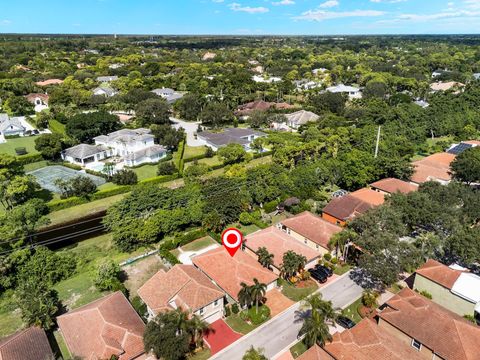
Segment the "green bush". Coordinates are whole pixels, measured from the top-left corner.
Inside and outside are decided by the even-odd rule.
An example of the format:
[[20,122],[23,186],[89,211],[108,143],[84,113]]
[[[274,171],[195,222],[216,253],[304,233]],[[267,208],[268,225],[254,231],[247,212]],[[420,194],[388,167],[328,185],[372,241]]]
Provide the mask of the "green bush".
[[167,261],[172,265],[180,264],[180,261],[168,250],[162,247],[159,249],[159,253],[161,257]]
[[39,153],[35,153],[37,154],[30,154],[19,156],[17,158],[18,163],[22,165],[24,165],[36,162],[41,161],[43,160],[43,156]]
[[109,189],[102,190],[98,191],[92,195],[91,196],[91,200],[98,200],[124,193],[131,191],[132,187],[128,185],[122,185],[124,186],[119,186]]
[[121,283],[120,278],[122,271],[119,265],[112,260],[107,260],[98,266],[96,277],[94,281],[95,286],[102,291],[112,290],[110,291],[117,291],[119,290],[124,291],[124,285]]
[[175,239],[177,243],[177,246],[183,246],[199,238],[204,237],[207,235],[206,231],[203,229],[199,229],[190,232],[179,237]]
[[247,212],[242,212],[239,216],[239,222],[243,225],[248,225],[252,224],[254,220],[251,214]]
[[135,296],[132,300],[131,302],[132,306],[135,310],[140,316],[144,321],[146,321],[148,316],[148,310],[146,305],[139,296]]
[[432,299],[432,295],[428,292],[424,290],[423,290],[419,292],[421,293],[420,294],[425,297],[431,300]]
[[143,180],[138,183],[140,184],[159,184],[173,180],[179,178],[179,175],[177,174],[172,174],[174,175],[169,175],[159,176]]
[[162,162],[158,164],[157,175],[161,175],[159,176],[166,175],[172,175],[176,173],[177,171],[175,164],[171,161],[168,162]]
[[270,315],[270,309],[265,305],[263,305],[258,307],[258,313],[256,312],[256,308],[257,307],[253,306],[245,312],[248,318],[254,325],[258,325],[264,322],[269,319]]
[[229,306],[225,306],[224,311],[225,309],[225,316],[228,317],[231,315],[231,311]]
[[338,258],[334,257],[332,257],[330,261],[331,261],[332,264],[336,265],[338,262]]
[[271,201],[264,204],[263,208],[266,213],[270,213],[276,210],[278,203],[277,201]]
[[84,198],[74,197],[69,197],[71,198],[50,201],[47,205],[51,213],[52,212],[57,211],[69,208],[74,206],[83,204],[88,202],[88,200]]
[[137,183],[138,182],[138,178],[136,173],[132,170],[128,169],[124,169],[115,173],[112,177],[112,182],[117,185],[133,185]]
[[330,261],[332,258],[331,254],[330,253],[326,253],[325,255],[324,253],[324,258],[326,261]]
[[232,313],[234,314],[238,314],[240,310],[237,303],[233,303],[235,304],[232,304]]

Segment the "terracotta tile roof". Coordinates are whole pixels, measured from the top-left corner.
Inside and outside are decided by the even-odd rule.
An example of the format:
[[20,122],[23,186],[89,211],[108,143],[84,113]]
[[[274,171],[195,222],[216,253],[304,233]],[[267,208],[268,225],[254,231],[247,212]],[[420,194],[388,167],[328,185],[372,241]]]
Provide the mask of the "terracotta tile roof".
[[354,192],[350,193],[350,195],[363,201],[373,206],[378,206],[383,204],[385,200],[385,195],[368,188],[363,188]]
[[176,265],[166,273],[162,269],[151,278],[138,290],[138,294],[149,308],[156,314],[166,309],[172,309],[169,305],[169,301],[175,301],[187,310],[188,309],[193,312],[223,297],[224,293],[217,288],[204,274],[192,265]]
[[31,93],[25,96],[25,97],[29,102],[34,103],[37,98],[40,98],[44,103],[48,103],[49,99],[49,95],[48,94],[38,93]]
[[265,111],[269,109],[275,105],[276,104],[272,102],[268,102],[261,100],[255,100],[257,101],[250,102],[239,106],[237,110],[237,113],[242,114],[247,114],[254,111]]
[[118,355],[120,360],[131,360],[144,353],[143,344],[143,333],[146,326],[125,297],[121,292],[116,292],[91,303],[58,317],[57,322],[67,345],[72,354],[87,359],[102,359],[109,358],[113,355]]
[[478,359],[479,353],[478,342],[480,338],[480,328],[470,323],[460,316],[448,310],[407,288],[403,288],[396,296],[387,301],[387,307],[379,313],[379,317],[410,337],[420,342],[426,347],[432,350],[442,358],[452,360],[471,360]]
[[468,141],[464,141],[462,142],[467,144],[480,146],[480,140],[469,140]]
[[63,82],[63,80],[57,79],[46,79],[48,80],[36,82],[35,84],[39,86],[43,86],[54,85],[62,84]]
[[280,268],[284,253],[291,250],[298,254],[303,255],[307,258],[307,263],[322,255],[281,230],[273,226],[262,230],[261,230],[247,236],[245,243],[246,246],[255,252],[261,247],[265,247],[270,253],[274,255],[273,259],[275,267]]
[[232,257],[228,253],[222,246],[197,256],[193,257],[192,262],[199,268],[223,290],[234,299],[238,300],[238,293],[241,288],[240,283],[244,282],[249,285],[253,284],[253,279],[257,278],[258,281],[267,285],[275,281],[278,277],[272,272],[264,268],[251,256],[240,250]]
[[453,88],[461,88],[465,86],[463,83],[452,81],[448,82],[440,82],[432,83],[430,86],[430,88],[434,91],[445,91],[449,90]]
[[323,349],[317,345],[314,345],[314,346],[310,348],[305,352],[296,359],[298,360],[335,360],[335,358],[330,355]]
[[327,249],[328,249],[328,243],[331,237],[342,230],[340,227],[325,220],[307,211],[305,211],[291,218],[281,221],[281,224],[287,227],[317,244]]
[[453,269],[432,259],[430,259],[415,272],[421,275],[426,278],[441,285],[448,289],[452,289],[454,284],[462,273],[462,271]]
[[384,192],[391,194],[398,192],[406,194],[418,190],[418,186],[405,181],[394,178],[387,178],[378,181],[371,184],[370,185],[373,189],[377,189]]
[[30,327],[0,340],[0,360],[22,360],[31,359],[46,360],[54,357],[51,349],[46,335],[43,329],[36,327]]
[[366,212],[374,207],[372,204],[368,203],[357,197],[356,197],[350,194],[337,198],[332,199],[326,206],[322,211],[325,213],[343,221],[350,220],[357,216]]
[[414,169],[414,173],[411,180],[416,183],[423,183],[428,181],[437,180],[442,180],[447,181],[451,180],[450,169],[450,164],[455,158],[455,154],[443,153],[437,153],[429,156],[423,159],[413,162]]
[[368,319],[364,319],[354,327],[341,333],[334,334],[331,343],[327,343],[324,350],[335,359],[350,360],[402,360],[406,359],[411,360],[416,360],[425,359],[422,355],[408,344],[398,339],[393,335],[377,326],[374,321]]

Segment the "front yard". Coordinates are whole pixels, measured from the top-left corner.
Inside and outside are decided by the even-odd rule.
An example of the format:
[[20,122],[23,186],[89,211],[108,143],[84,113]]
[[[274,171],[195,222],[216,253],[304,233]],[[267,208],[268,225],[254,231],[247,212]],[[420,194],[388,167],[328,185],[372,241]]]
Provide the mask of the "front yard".
[[[270,319],[270,309],[265,305],[263,305],[258,308],[258,314],[254,305],[250,309],[241,311],[237,314],[233,314],[225,318],[226,323],[236,332],[243,334],[247,334],[262,324]],[[248,317],[250,320],[246,320]]]
[[362,299],[360,298],[344,309],[342,311],[342,315],[343,315],[349,318],[357,323],[361,321],[362,319],[358,311],[359,306],[363,305],[362,304]]
[[282,294],[291,300],[297,302],[302,300],[310,295],[318,289],[318,286],[316,282],[312,280],[303,281],[294,285],[290,283],[283,279],[279,278],[279,282],[282,287]]
[[15,148],[25,147],[28,154],[34,154],[39,153],[35,148],[35,140],[36,136],[31,136],[29,137],[23,137],[7,139],[5,143],[0,144],[0,153],[5,153],[11,155],[16,156]]

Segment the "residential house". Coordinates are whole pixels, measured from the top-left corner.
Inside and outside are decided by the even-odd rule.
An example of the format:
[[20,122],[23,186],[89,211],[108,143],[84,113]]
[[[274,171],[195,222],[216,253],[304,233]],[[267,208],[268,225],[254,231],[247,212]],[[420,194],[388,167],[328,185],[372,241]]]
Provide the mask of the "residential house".
[[326,91],[333,93],[340,93],[347,94],[350,100],[351,99],[358,99],[362,98],[362,94],[360,89],[356,87],[352,86],[347,86],[343,84],[338,84],[340,85],[332,86],[327,88]]
[[256,111],[266,111],[272,108],[279,110],[290,109],[295,107],[291,105],[286,103],[280,103],[268,102],[261,100],[255,100],[257,101],[250,102],[239,106],[235,112],[236,116],[247,116]]
[[471,315],[476,317],[480,323],[480,276],[470,273],[467,269],[456,266],[449,267],[434,260],[430,259],[416,271],[413,288],[419,291],[425,291],[432,295],[432,301],[456,313],[461,316],[466,315]]
[[292,236],[274,226],[252,233],[246,236],[244,244],[245,252],[257,259],[257,252],[261,247],[265,247],[271,255],[273,254],[273,270],[275,274],[280,274],[281,269],[281,265],[283,261],[283,255],[288,251],[292,251],[300,255],[304,255],[307,260],[306,267],[308,269],[313,267],[318,263],[321,253],[304,244]]
[[294,129],[298,129],[299,127],[308,123],[317,121],[319,118],[319,116],[313,112],[302,110],[288,114],[285,115],[287,119],[287,124],[290,128]]
[[445,151],[450,154],[458,155],[468,149],[480,146],[480,141],[478,140],[471,140],[467,141],[463,141],[459,143],[453,144]]
[[23,136],[26,130],[25,126],[22,125],[20,118],[16,117],[9,117],[8,114],[0,114],[0,136],[6,137],[11,136]]
[[103,83],[115,81],[119,79],[118,76],[100,76],[96,78],[97,82]]
[[420,99],[418,99],[414,101],[414,105],[415,104],[425,109],[426,108],[430,106],[430,105],[427,101]]
[[205,61],[212,60],[217,56],[216,53],[211,52],[207,52],[203,55],[202,60]]
[[414,191],[418,191],[418,185],[413,184],[405,181],[394,178],[386,178],[370,184],[370,188],[375,191],[379,192],[385,195],[388,195],[396,193],[400,193],[407,194]]
[[155,89],[151,91],[153,93],[163,98],[170,104],[174,103],[175,102],[183,97],[183,94],[179,93],[172,89],[168,88],[158,88],[160,89]]
[[34,107],[35,112],[40,112],[48,108],[49,95],[48,94],[38,93],[32,93],[25,96],[28,101],[35,106]]
[[316,344],[296,359],[298,360],[397,360],[426,360],[420,353],[391,334],[379,328],[371,319],[365,318],[352,328],[344,331],[333,334],[332,341],[326,343],[323,349]]
[[229,144],[239,144],[243,146],[245,150],[249,151],[251,150],[250,146],[253,141],[258,138],[268,136],[264,133],[253,129],[245,128],[226,128],[220,132],[202,131],[197,134],[197,138],[205,143],[205,145],[211,147],[215,151]]
[[434,92],[443,91],[455,90],[455,94],[459,93],[461,89],[465,87],[465,84],[458,82],[452,81],[448,81],[450,82],[437,82],[433,83],[429,86],[433,93]]
[[479,350],[480,328],[460,316],[407,288],[405,288],[381,306],[377,316],[378,326],[381,332],[390,333],[405,344],[410,346],[426,359],[438,359],[473,360],[479,358]]
[[59,79],[46,79],[48,80],[40,81],[36,82],[35,85],[43,87],[43,86],[58,85],[59,85],[63,83],[63,80]]
[[436,181],[442,184],[447,184],[451,181],[450,164],[457,157],[453,154],[444,152],[434,154],[417,161],[413,161],[414,173],[411,178],[411,182],[418,184],[430,181]]
[[297,91],[302,92],[300,91],[311,90],[317,88],[321,86],[321,83],[314,81],[306,79],[300,79],[302,80],[297,80],[293,81],[293,83]]
[[322,218],[331,223],[342,226],[345,226],[347,222],[351,220],[357,216],[365,213],[369,210],[384,203],[384,194],[368,188],[364,188],[343,196],[334,198],[326,205],[322,211]]
[[115,96],[118,92],[110,87],[101,86],[92,90],[93,94],[96,96],[100,96],[111,97]]
[[435,78],[437,78],[443,75],[446,75],[451,74],[451,71],[450,71],[446,69],[438,69],[434,71],[433,71],[431,75],[432,79]]
[[328,244],[332,236],[342,230],[340,227],[325,220],[315,215],[308,211],[306,211],[297,215],[279,222],[276,227],[303,244],[323,255],[330,252]]
[[248,285],[253,285],[255,277],[259,282],[267,285],[267,292],[275,288],[278,276],[260,265],[256,259],[242,251],[237,251],[234,256],[230,255],[223,246],[193,257],[192,260],[193,264],[198,268],[217,286],[226,294],[228,303],[238,302],[238,294],[241,288],[242,282]]
[[88,359],[109,359],[115,357],[120,360],[128,360],[135,359],[144,354],[143,337],[145,325],[140,317],[123,294],[118,291],[58,317],[57,321],[59,329],[72,356]]
[[61,154],[62,159],[76,165],[85,166],[90,163],[97,162],[108,158],[112,156],[112,150],[107,147],[103,145],[99,145],[79,144],[63,151]]
[[260,75],[253,75],[252,78],[253,81],[257,83],[271,83],[280,82],[283,80],[279,77],[270,76]]
[[34,360],[48,360],[55,359],[47,337],[45,331],[38,327],[31,327],[4,338],[0,339],[0,360],[25,360],[29,359]]
[[324,68],[315,68],[317,69],[313,69],[312,72],[313,75],[324,74],[326,72],[328,72],[328,69]]
[[161,312],[180,308],[198,316],[209,323],[211,323],[223,317],[224,302],[223,300],[225,295],[218,287],[213,284],[207,276],[198,269],[191,265],[176,265],[167,272],[161,270],[152,277],[138,290],[138,294],[143,301],[147,306],[149,317],[153,318]]
[[257,65],[253,67],[250,69],[254,72],[258,74],[262,74],[264,73],[264,69],[263,66],[259,65]]

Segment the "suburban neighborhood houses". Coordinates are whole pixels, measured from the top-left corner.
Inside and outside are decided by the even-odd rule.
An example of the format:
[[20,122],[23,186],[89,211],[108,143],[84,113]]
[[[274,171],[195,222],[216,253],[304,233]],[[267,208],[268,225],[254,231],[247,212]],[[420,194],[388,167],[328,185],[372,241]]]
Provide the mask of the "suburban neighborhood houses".
[[[362,11],[347,1],[324,1],[309,10],[307,2],[282,1],[257,4],[214,1],[180,4],[113,2],[89,4],[87,17],[70,4],[52,4],[47,0],[43,7],[52,10],[40,20],[28,14],[33,6],[24,3],[25,31],[2,34],[0,68],[0,360],[400,360],[409,359],[480,360],[480,105],[480,35],[427,35],[318,35],[318,28],[348,29],[354,21],[371,30],[361,19],[378,17],[375,27],[391,22],[397,27],[422,18],[422,27],[434,22],[442,25],[441,32],[466,15],[474,26],[471,1],[452,3],[446,18],[433,16],[428,9],[443,11],[435,4],[426,5],[425,14],[417,14],[409,1],[368,1]],[[236,35],[140,35],[149,32],[212,31],[227,24]],[[17,29],[15,2],[5,4],[5,20],[0,19],[0,32]],[[290,33],[316,26],[313,36],[277,36],[269,17]],[[68,19],[64,10],[78,17],[73,26],[86,34],[72,35],[62,20],[50,24],[51,17]],[[32,21],[39,30],[26,34]],[[91,26],[101,17],[103,26]],[[156,18],[152,31],[149,16]]]

